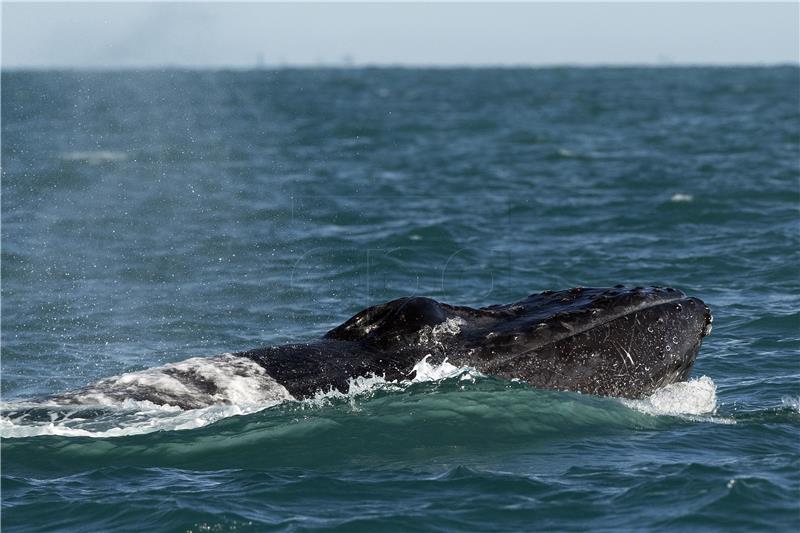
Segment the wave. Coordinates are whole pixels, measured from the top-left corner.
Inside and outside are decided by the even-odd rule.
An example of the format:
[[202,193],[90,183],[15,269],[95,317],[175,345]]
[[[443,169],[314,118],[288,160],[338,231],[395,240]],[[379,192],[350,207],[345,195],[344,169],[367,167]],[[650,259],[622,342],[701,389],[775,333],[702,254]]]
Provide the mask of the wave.
[[71,151],[60,154],[60,159],[67,161],[83,162],[92,165],[98,165],[103,163],[124,161],[129,157],[125,152],[105,150],[90,150],[88,151]]
[[[440,363],[430,363],[428,355],[415,365],[413,379],[397,382],[387,381],[381,376],[361,376],[350,380],[346,392],[334,389],[319,392],[312,398],[300,401],[293,398],[285,388],[266,374],[263,368],[250,360],[228,354],[212,357],[200,357],[104,379],[86,387],[51,397],[44,401],[8,402],[0,405],[0,435],[4,438],[49,436],[105,438],[130,436],[156,432],[198,429],[234,416],[250,415],[283,404],[285,409],[309,410],[346,404],[352,408],[376,396],[396,395],[393,401],[401,403],[422,391],[440,395],[434,402],[445,402],[449,411],[457,415],[463,406],[474,404],[477,393],[484,408],[504,403],[503,393],[518,389],[529,390],[523,383],[490,378],[469,367],[455,367],[446,359]],[[535,398],[527,400],[530,412],[549,415],[562,411],[564,407],[554,408],[554,400],[586,409],[598,402],[612,414],[621,404],[643,414],[696,417],[715,413],[717,407],[716,388],[712,380],[704,376],[697,380],[669,385],[643,400],[600,399],[573,393],[531,391]],[[491,402],[483,397],[487,388],[500,396]],[[423,384],[433,384],[436,388],[429,390]]]
[[659,389],[649,396],[640,400],[620,400],[626,405],[641,412],[658,416],[663,415],[669,415],[682,417],[692,420],[700,420],[731,424],[736,422],[731,418],[723,418],[712,416],[717,412],[718,406],[716,391],[716,384],[707,376],[703,376],[684,382],[673,383]]
[[782,406],[796,413],[800,413],[800,397],[794,397],[786,396],[782,398]]

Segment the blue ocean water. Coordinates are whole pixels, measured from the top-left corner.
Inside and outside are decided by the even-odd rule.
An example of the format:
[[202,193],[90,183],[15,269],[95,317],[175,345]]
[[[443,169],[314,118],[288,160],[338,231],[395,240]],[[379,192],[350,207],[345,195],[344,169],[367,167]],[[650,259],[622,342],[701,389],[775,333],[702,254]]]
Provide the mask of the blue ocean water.
[[[2,524],[4,531],[102,530],[243,531],[330,529],[345,531],[696,530],[798,530],[800,519],[800,68],[766,68],[341,69],[230,71],[2,71]],[[401,296],[425,295],[450,303],[478,306],[514,301],[540,290],[620,284],[674,286],[706,301],[715,315],[714,329],[701,350],[690,385],[638,403],[545,390],[465,373],[400,386],[367,382],[305,402],[230,406],[182,412],[132,403],[69,412],[37,411],[11,416],[19,402],[73,389],[100,379],[195,357],[315,338],[365,307]]]

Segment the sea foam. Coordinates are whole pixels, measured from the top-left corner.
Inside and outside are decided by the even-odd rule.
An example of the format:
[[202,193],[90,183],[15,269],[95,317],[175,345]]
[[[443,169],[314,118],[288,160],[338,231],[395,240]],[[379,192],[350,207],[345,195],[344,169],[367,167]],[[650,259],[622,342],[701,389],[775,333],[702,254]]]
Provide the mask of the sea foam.
[[675,416],[695,421],[706,421],[727,424],[735,424],[735,419],[712,416],[717,413],[718,405],[716,391],[716,384],[707,375],[684,382],[673,383],[660,388],[644,399],[633,400],[623,399],[622,403],[628,407],[644,413],[656,416]]
[[98,165],[103,163],[124,161],[128,158],[127,154],[123,152],[106,150],[89,150],[87,151],[74,151],[63,153],[59,156],[62,160],[69,161],[83,162],[92,165]]
[[[144,370],[107,378],[87,387],[39,402],[8,402],[0,405],[0,435],[5,438],[51,435],[88,437],[119,437],[153,432],[193,429],[202,427],[232,416],[251,414],[287,401],[296,401],[283,386],[274,381],[259,365],[247,359],[228,354],[213,357],[199,357]],[[471,367],[453,365],[446,357],[439,363],[432,363],[430,353],[416,364],[406,380],[390,381],[379,375],[360,376],[349,380],[346,392],[335,389],[319,392],[311,398],[298,402],[302,406],[317,408],[335,401],[349,400],[354,410],[359,410],[355,399],[364,399],[379,391],[399,392],[416,383],[454,379],[474,381],[485,376]],[[690,381],[668,385],[642,400],[620,400],[628,407],[653,416],[669,415],[701,420],[698,416],[714,414],[717,407],[716,386],[710,378],[704,376]],[[433,338],[441,334],[454,334],[457,324],[448,325],[448,332],[431,332]],[[137,399],[147,395],[160,399],[163,403]]]

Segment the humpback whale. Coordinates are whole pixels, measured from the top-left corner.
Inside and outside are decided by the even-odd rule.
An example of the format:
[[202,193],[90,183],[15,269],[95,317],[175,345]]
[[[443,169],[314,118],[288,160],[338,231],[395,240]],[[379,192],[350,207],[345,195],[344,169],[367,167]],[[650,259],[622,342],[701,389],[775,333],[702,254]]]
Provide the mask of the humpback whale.
[[515,303],[477,308],[444,304],[430,298],[416,296],[398,299],[365,309],[314,342],[261,348],[235,354],[255,362],[298,399],[332,388],[346,390],[350,378],[375,374],[389,380],[409,379],[417,362],[427,355],[449,360],[454,365],[471,367],[487,375],[524,381],[534,387],[639,399],[665,385],[687,379],[704,337],[710,333],[712,316],[704,302],[673,288],[649,287],[627,288],[620,284],[612,288],[577,288],[533,294]]
[[490,376],[522,381],[534,387],[636,399],[644,397],[663,386],[687,379],[704,337],[710,333],[712,317],[707,305],[673,288],[617,286],[610,288],[578,288],[537,293],[514,303],[477,308],[450,305],[422,296],[401,298],[365,309],[312,342],[274,346],[204,358],[200,357],[106,379],[50,398],[60,404],[93,404],[137,400],[189,409],[224,403],[277,403],[286,399],[304,399],[332,389],[347,392],[352,379],[376,375],[390,382],[413,379],[417,363],[429,357],[432,363],[448,362],[459,367],[469,367]]

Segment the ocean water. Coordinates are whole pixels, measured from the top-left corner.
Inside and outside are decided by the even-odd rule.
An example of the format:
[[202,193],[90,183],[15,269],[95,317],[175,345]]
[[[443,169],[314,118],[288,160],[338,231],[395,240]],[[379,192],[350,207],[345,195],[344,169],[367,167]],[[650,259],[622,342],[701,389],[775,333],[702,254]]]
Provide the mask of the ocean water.
[[[707,530],[797,531],[800,522],[800,68],[335,69],[228,71],[2,72],[2,526],[4,531],[289,531],[327,528],[340,531]],[[426,295],[450,303],[478,306],[509,302],[541,290],[618,284],[674,286],[706,301],[715,315],[713,334],[705,340],[691,379],[636,402],[536,389],[478,374],[470,369],[420,363],[416,379],[397,384],[364,375],[344,391],[323,391],[310,401],[252,397],[246,383],[229,382],[227,404],[184,410],[129,400],[77,407],[31,404],[31,400],[188,359],[317,337],[364,307],[401,296]]]

